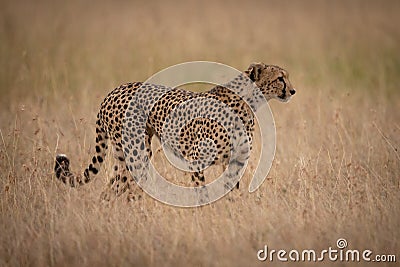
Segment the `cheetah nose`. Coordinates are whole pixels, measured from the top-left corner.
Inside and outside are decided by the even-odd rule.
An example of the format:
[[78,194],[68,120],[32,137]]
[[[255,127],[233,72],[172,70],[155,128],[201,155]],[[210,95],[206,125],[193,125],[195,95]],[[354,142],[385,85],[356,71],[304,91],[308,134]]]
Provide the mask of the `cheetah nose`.
[[290,92],[291,95],[294,95],[296,93],[295,89],[291,89]]

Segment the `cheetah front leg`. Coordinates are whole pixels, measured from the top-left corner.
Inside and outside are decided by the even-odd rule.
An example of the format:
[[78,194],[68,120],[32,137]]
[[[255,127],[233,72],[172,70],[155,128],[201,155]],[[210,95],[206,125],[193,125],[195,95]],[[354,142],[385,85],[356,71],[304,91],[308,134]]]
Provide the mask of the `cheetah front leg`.
[[191,179],[195,186],[204,186],[205,184],[205,180],[204,171],[200,171],[198,172],[193,172],[191,176]]

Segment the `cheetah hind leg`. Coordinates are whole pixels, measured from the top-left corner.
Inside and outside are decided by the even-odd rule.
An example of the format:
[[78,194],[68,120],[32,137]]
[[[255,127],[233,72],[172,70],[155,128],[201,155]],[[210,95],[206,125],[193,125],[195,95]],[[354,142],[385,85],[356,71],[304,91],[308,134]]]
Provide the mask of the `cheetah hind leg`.
[[129,172],[127,171],[125,165],[119,162],[113,165],[113,175],[109,182],[107,184],[100,197],[102,201],[108,202],[114,200],[119,196],[123,194],[128,188],[128,184],[127,181],[130,176]]
[[[113,175],[106,187],[101,194],[101,200],[109,201],[118,197],[124,193],[128,190],[127,200],[132,201],[141,199],[143,191],[134,181],[131,175],[125,162],[125,158],[122,149],[122,144],[113,142],[113,156],[116,163],[113,167],[114,174]],[[149,129],[146,129],[146,138],[145,140],[148,156],[150,160],[152,156],[151,145],[151,141],[153,134]]]
[[[122,174],[118,175],[117,173],[116,176],[115,181],[110,181],[111,186],[117,197],[122,194],[126,191],[128,191],[127,199],[129,203],[130,202],[142,199],[143,190],[137,185],[129,171],[128,167],[125,162],[124,154],[122,150],[122,145],[114,151],[114,157],[119,161],[119,165],[113,169],[116,171],[117,169],[122,170]],[[148,160],[151,160],[153,154],[151,150],[151,142],[154,132],[147,126],[145,137],[145,143]]]
[[142,191],[136,184],[130,174],[124,163],[114,164],[114,175],[113,177],[106,186],[106,187],[101,194],[101,201],[107,202],[114,201],[118,197],[128,191],[127,199],[129,202],[139,200],[142,198]]
[[113,200],[117,197],[124,193],[128,189],[127,183],[129,177],[130,179],[130,175],[126,167],[125,160],[123,153],[121,148],[114,143],[113,144],[113,156],[115,162],[113,168],[113,173],[112,177],[101,194],[100,198],[104,201],[108,201]]
[[[143,189],[140,188],[136,183],[133,178],[129,172],[129,180],[127,184],[128,188],[128,194],[127,198],[128,202],[131,202],[142,199]],[[150,127],[146,127],[145,138],[145,144],[148,157],[148,159],[150,162],[153,156],[153,153],[151,149],[151,143],[154,132]]]

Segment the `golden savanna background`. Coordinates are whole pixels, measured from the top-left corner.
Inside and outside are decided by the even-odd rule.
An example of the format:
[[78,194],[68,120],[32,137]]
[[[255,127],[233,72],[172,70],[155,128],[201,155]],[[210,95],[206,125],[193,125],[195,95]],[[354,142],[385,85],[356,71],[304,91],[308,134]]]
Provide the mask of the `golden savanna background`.
[[[263,262],[257,261],[257,251],[263,248],[292,250],[336,248],[336,240],[346,238],[349,249],[371,249],[374,254],[394,254],[400,262],[400,8],[400,1],[357,0],[347,1],[38,1],[0,1],[0,266],[262,266],[279,264],[278,260]],[[194,60],[216,61],[244,70],[251,62],[258,61],[281,66],[287,69],[297,93],[289,103],[270,102],[277,128],[277,149],[273,165],[263,185],[253,194],[248,193],[247,189],[256,161],[252,158],[240,189],[213,204],[198,208],[178,208],[165,205],[147,196],[130,204],[122,197],[108,205],[100,204],[99,196],[112,171],[108,162],[95,180],[83,187],[71,189],[56,179],[53,172],[54,158],[57,153],[65,153],[71,157],[72,171],[81,171],[91,157],[94,146],[95,118],[101,101],[110,90],[125,82],[146,80],[149,76],[171,65]],[[164,163],[161,155],[156,155],[154,161],[165,173],[183,175]],[[325,259],[324,263],[330,266],[341,266],[356,263],[332,262]]]

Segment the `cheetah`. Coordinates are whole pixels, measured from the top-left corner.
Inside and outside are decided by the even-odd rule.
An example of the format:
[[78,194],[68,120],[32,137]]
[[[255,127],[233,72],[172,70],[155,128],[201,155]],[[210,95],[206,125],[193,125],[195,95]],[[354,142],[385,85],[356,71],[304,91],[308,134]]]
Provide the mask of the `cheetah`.
[[[289,80],[289,73],[282,68],[274,65],[267,65],[263,63],[253,63],[243,72],[230,82],[230,86],[219,85],[206,92],[198,93],[177,88],[167,88],[162,86],[137,82],[124,84],[111,91],[102,102],[97,116],[96,125],[95,153],[87,167],[82,174],[75,174],[70,171],[70,159],[65,155],[60,153],[56,156],[54,169],[56,178],[73,188],[88,183],[98,174],[106,156],[106,152],[110,142],[113,149],[113,155],[116,161],[113,167],[114,173],[101,195],[102,200],[110,200],[112,196],[119,196],[128,190],[130,194],[129,198],[133,199],[136,197],[131,195],[138,177],[132,177],[132,164],[126,164],[126,159],[135,164],[137,151],[144,151],[147,155],[144,161],[148,162],[152,156],[151,145],[152,137],[163,138],[166,122],[171,114],[176,111],[181,103],[188,103],[192,100],[206,99],[207,103],[216,102],[223,103],[232,109],[236,119],[240,119],[244,126],[246,139],[251,150],[255,125],[252,103],[254,102],[252,92],[243,93],[248,83],[257,87],[266,101],[276,99],[282,102],[288,102],[296,92]],[[180,128],[174,149],[187,160],[199,160],[212,154],[211,164],[221,164],[225,166],[229,161],[231,146],[226,128],[213,118],[196,118]],[[143,132],[134,128],[141,119],[137,110],[133,109],[130,105],[141,102],[143,108],[150,108]],[[192,168],[192,182],[196,186],[205,185],[204,164],[199,164],[203,166]],[[215,145],[213,151],[205,150],[199,145],[202,140],[211,140]],[[149,107],[145,100],[136,98],[140,87],[147,92],[140,97],[154,100],[154,105]],[[195,106],[188,105],[177,112],[194,112]],[[124,126],[127,131],[131,131],[130,135],[124,134]],[[217,114],[220,110],[216,108],[212,111]],[[144,142],[140,141],[139,135],[144,137]],[[237,88],[236,92],[229,88]]]

